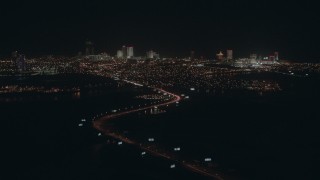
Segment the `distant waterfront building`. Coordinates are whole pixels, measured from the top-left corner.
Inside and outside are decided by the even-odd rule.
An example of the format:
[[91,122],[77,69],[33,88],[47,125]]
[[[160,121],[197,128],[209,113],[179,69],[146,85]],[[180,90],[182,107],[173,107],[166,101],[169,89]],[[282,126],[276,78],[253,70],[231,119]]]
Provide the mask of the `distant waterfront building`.
[[25,63],[26,59],[25,61],[25,55],[19,55],[16,60],[16,64],[18,71],[22,72],[25,71],[26,71],[26,61]]
[[268,60],[271,62],[274,62],[275,60],[275,56],[274,55],[270,55]]
[[159,53],[154,52],[154,59],[160,59],[160,57]]
[[224,56],[224,54],[220,51],[217,55],[216,53],[217,60],[223,60]]
[[106,53],[100,53],[102,54],[92,55],[87,56],[90,60],[97,61],[111,60],[111,57]]
[[275,60],[275,61],[279,61],[279,53],[278,52],[274,52]]
[[227,60],[232,60],[233,58],[233,50],[227,50]]
[[122,52],[123,58],[125,58],[126,60],[127,56],[127,47],[126,46],[122,46]]
[[257,56],[258,58],[257,54],[250,54],[250,59],[257,60]]
[[90,41],[86,41],[86,44],[85,55],[89,56],[87,55],[94,55],[94,50],[93,43]]
[[159,59],[160,57],[160,55],[154,51],[152,49],[150,52],[149,50],[146,54],[146,58],[149,59]]
[[121,59],[125,56],[123,56],[123,51],[122,50],[118,50],[117,53],[117,58]]
[[271,65],[269,64],[274,64],[274,56],[272,55],[268,56],[266,56],[261,59],[260,62],[262,64],[266,64]]
[[193,60],[195,59],[195,51],[191,51],[190,54],[190,59]]
[[132,46],[131,47],[127,47],[127,58],[129,58],[129,59],[134,57],[134,50]]
[[155,52],[151,50],[152,51],[148,51],[147,54],[147,59],[153,59],[154,57]]
[[12,66],[16,66],[18,55],[18,51],[13,51],[11,55],[12,59],[12,60],[11,63],[12,61]]
[[18,51],[13,51],[12,53],[12,57],[15,61],[18,56]]

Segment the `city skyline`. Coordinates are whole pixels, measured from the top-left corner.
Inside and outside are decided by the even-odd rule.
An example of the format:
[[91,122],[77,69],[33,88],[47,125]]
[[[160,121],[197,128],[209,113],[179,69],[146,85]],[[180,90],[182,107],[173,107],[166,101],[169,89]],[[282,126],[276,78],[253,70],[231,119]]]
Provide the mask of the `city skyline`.
[[[163,60],[172,58],[185,59],[194,60],[198,59],[207,60],[218,60],[233,61],[239,59],[247,58],[252,59],[259,59],[272,58],[276,61],[283,60],[288,61],[284,58],[280,59],[279,53],[278,51],[263,53],[265,54],[259,54],[254,52],[248,53],[244,56],[234,56],[234,49],[229,49],[219,50],[215,52],[213,50],[212,54],[217,53],[211,57],[207,57],[203,56],[192,50],[188,56],[179,57],[175,56],[170,57],[168,56],[160,58],[160,54],[153,50],[152,49],[148,50],[141,54],[136,54],[134,46],[126,46],[124,45],[114,53],[106,52],[96,51],[94,45],[91,41],[86,41],[86,46],[83,51],[79,51],[76,55],[71,55],[74,56],[104,56],[117,59],[152,59]],[[16,50],[6,55],[6,58],[11,58],[16,61],[18,54],[24,53]],[[55,54],[45,54],[47,55],[39,56],[36,57],[54,56]],[[36,58],[31,56],[30,56],[30,58]],[[256,58],[253,58],[253,54],[254,56]],[[69,56],[64,56],[67,57]]]
[[316,7],[309,1],[288,3],[284,2],[268,1],[264,2],[246,1],[239,2],[235,1],[212,2],[204,1],[155,1],[151,4],[146,1],[99,2],[95,1],[89,2],[57,2],[47,5],[35,1],[21,2],[6,2],[2,7],[14,7],[12,12],[5,8],[1,11],[1,19],[5,28],[1,30],[5,35],[0,43],[0,57],[17,50],[33,56],[50,54],[65,55],[74,55],[85,48],[84,42],[89,40],[95,43],[96,51],[105,52],[115,54],[122,45],[135,44],[137,54],[142,54],[151,49],[155,50],[166,56],[173,56],[184,57],[189,55],[191,51],[195,51],[197,55],[211,58],[215,56],[216,51],[224,49],[233,49],[241,57],[253,53],[262,54],[275,51],[279,51],[283,57],[289,60],[319,62],[317,43],[320,39],[318,31],[320,27],[315,23],[318,18]]

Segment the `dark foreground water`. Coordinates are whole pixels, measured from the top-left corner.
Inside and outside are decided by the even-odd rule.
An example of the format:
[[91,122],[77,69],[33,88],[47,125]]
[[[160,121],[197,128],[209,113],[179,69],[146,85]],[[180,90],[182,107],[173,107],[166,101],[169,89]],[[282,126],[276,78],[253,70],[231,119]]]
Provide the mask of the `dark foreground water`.
[[[19,79],[19,85],[37,85],[41,86],[44,84],[58,86],[70,87],[77,86],[81,87],[81,97],[74,98],[73,93],[53,94],[48,95],[27,93],[1,95],[6,101],[0,103],[1,125],[2,139],[1,144],[2,160],[1,179],[91,179],[176,179],[181,178],[206,179],[197,175],[178,168],[172,171],[169,167],[172,163],[159,158],[148,156],[141,157],[141,153],[138,149],[126,145],[118,146],[116,140],[105,137],[98,137],[98,133],[92,128],[91,119],[94,115],[115,109],[141,103],[135,96],[151,92],[143,88],[137,88],[127,84],[122,84],[112,80],[89,76],[67,75],[69,76],[37,77]],[[3,86],[9,84],[18,79],[14,78],[2,82]],[[80,122],[84,117],[87,122]],[[79,127],[79,123],[83,123],[83,127]]]
[[[145,143],[149,137],[154,137],[160,147],[169,151],[178,146],[183,150],[176,155],[182,159],[195,160],[198,164],[208,165],[202,161],[207,157],[212,157],[216,168],[239,179],[318,179],[318,168],[320,147],[319,134],[319,91],[318,80],[302,81],[295,79],[290,82],[286,78],[284,91],[276,94],[266,94],[262,96],[256,93],[241,92],[237,94],[216,94],[194,93],[189,92],[190,100],[183,101],[177,106],[171,106],[165,109],[167,113],[156,115],[146,115],[139,113],[118,119],[112,122],[112,126],[116,127],[128,135]],[[91,77],[87,78],[81,86],[83,92],[80,99],[66,95],[47,98],[30,98],[26,101],[2,102],[0,106],[1,120],[3,166],[2,175],[7,179],[203,179],[203,177],[179,168],[172,170],[168,168],[172,162],[149,156],[141,157],[141,151],[128,145],[118,146],[115,140],[105,137],[98,137],[96,132],[91,126],[90,117],[98,113],[139,103],[135,96],[149,92],[146,89],[120,85],[114,81]],[[80,79],[73,76],[67,84],[73,86],[78,83],[71,79]],[[87,119],[82,128],[78,126],[83,118]],[[88,81],[93,88],[88,87]]]

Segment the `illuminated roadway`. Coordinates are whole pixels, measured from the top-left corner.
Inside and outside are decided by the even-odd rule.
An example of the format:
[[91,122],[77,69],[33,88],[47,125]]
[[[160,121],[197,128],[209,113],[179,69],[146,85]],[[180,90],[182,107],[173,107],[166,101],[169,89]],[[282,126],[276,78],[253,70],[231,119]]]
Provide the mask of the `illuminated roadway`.
[[[125,143],[133,145],[140,148],[140,149],[145,151],[152,155],[157,156],[173,161],[178,164],[187,169],[205,176],[220,180],[224,180],[226,178],[222,178],[217,172],[210,172],[203,170],[203,168],[193,165],[184,161],[179,160],[171,156],[166,155],[164,152],[159,152],[152,149],[145,145],[143,145],[138,142],[128,139],[128,138],[110,131],[104,126],[107,122],[108,120],[120,117],[129,114],[149,109],[155,107],[155,106],[160,107],[169,105],[180,101],[181,97],[177,95],[158,88],[153,88],[160,92],[165,93],[174,98],[170,100],[170,101],[162,103],[152,105],[139,108],[120,112],[109,115],[104,116],[93,121],[93,127],[105,135],[108,136],[112,137],[116,139]],[[142,86],[140,84],[128,81],[125,82],[131,83],[138,86]]]

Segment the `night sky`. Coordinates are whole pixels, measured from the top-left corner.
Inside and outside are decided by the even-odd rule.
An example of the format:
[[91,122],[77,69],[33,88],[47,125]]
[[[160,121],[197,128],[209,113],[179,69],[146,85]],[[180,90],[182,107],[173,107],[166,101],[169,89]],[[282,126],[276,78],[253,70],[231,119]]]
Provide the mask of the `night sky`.
[[254,52],[267,55],[274,51],[279,51],[282,59],[319,62],[320,58],[319,50],[320,32],[319,24],[320,14],[316,3],[306,0],[298,2],[294,1],[284,1],[280,2],[271,0],[261,1],[212,0],[208,1],[192,0],[175,1],[171,0],[150,0],[86,1],[13,1],[1,2],[0,8],[1,31],[0,48],[0,56],[9,56],[13,50],[18,50],[28,56],[33,56],[49,54],[60,55],[74,55],[79,51],[84,51],[84,43],[87,39],[93,41],[98,52],[106,52],[112,55],[123,45],[134,45],[136,55],[144,56],[147,50],[152,49],[160,53],[161,57],[172,56],[188,56],[191,50],[195,51],[197,56],[212,58],[218,50],[233,49],[236,57],[245,57]]

